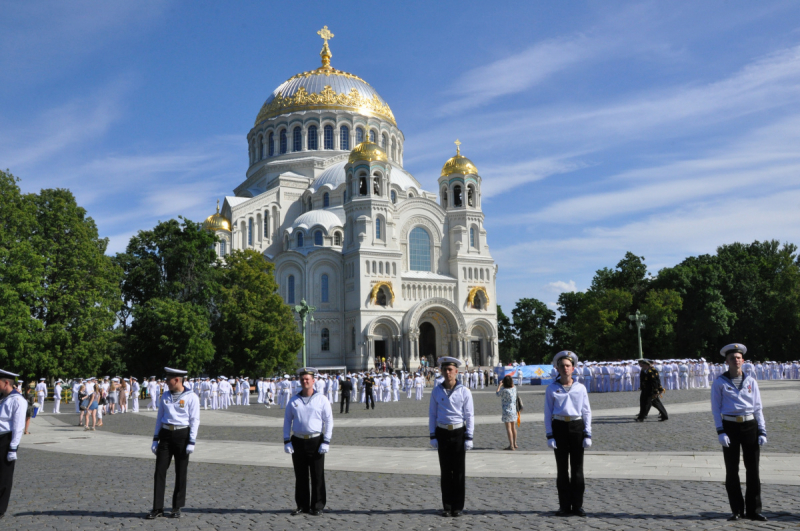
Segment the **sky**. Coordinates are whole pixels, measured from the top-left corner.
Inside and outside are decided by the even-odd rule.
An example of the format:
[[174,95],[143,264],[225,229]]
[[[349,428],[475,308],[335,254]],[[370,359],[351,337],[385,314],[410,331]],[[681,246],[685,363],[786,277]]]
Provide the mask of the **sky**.
[[487,242],[498,265],[498,302],[509,312],[520,297],[535,297],[554,307],[560,292],[588,289],[596,269],[615,266],[627,251],[644,257],[651,273],[730,243],[772,239],[800,244],[800,3],[788,1],[623,2],[607,1],[432,2],[98,1],[53,2],[0,0],[0,165],[18,176],[25,193],[53,187],[69,188],[109,240],[109,254],[123,250],[132,234],[179,215],[200,221],[214,212],[215,203],[243,181],[248,163],[246,136],[263,102],[276,86],[296,73],[318,67],[321,41],[316,32],[326,24],[332,32],[332,66],[365,78],[389,104],[405,137],[404,165],[427,190],[435,191],[440,168],[454,153],[456,138],[481,175]]

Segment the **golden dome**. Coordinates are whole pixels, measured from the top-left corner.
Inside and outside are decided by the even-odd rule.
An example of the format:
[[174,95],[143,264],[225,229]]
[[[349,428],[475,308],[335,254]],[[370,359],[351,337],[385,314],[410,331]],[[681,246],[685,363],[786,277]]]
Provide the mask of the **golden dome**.
[[219,201],[218,199],[216,213],[210,216],[204,221],[203,225],[203,229],[210,231],[224,230],[230,232],[231,230],[231,225],[228,219],[223,216],[219,211]]
[[358,161],[379,161],[388,162],[388,158],[385,152],[376,144],[366,139],[352,150],[349,156],[349,164]]
[[460,141],[456,140],[457,150],[457,154],[446,162],[441,171],[441,177],[445,177],[454,174],[463,174],[461,175],[473,174],[478,175],[478,170],[472,161],[467,158],[460,155]]

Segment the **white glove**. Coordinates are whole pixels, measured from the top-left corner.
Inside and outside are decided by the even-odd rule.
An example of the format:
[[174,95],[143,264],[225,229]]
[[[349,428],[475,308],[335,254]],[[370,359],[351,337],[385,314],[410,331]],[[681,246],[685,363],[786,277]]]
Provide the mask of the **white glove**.
[[7,455],[7,461],[11,462],[16,460],[17,459],[17,455],[16,452],[10,451]]
[[186,448],[186,452],[187,454],[191,454],[194,452],[195,448],[195,444],[188,444]]
[[765,436],[759,436],[758,438],[758,442],[760,446],[767,444],[767,437]]
[[158,445],[159,444],[158,441],[153,441],[152,445],[151,446],[151,450],[154,455],[157,453]]
[[592,445],[592,439],[590,438],[584,438],[582,443],[582,447],[585,448],[590,448]]
[[465,450],[468,451],[472,450],[474,445],[473,441],[471,440],[466,440],[465,443]]
[[293,446],[291,442],[284,444],[284,449],[285,453],[289,454],[293,454],[294,452]]
[[320,453],[318,454],[325,454],[329,452],[329,444],[327,443],[322,443],[319,448],[318,452]]
[[556,443],[555,439],[548,439],[547,442],[548,447],[552,449],[556,449]]
[[430,444],[433,449],[438,449],[438,440],[434,438],[430,440]]
[[729,447],[730,443],[730,440],[728,436],[724,433],[720,433],[718,436],[719,443],[724,447]]

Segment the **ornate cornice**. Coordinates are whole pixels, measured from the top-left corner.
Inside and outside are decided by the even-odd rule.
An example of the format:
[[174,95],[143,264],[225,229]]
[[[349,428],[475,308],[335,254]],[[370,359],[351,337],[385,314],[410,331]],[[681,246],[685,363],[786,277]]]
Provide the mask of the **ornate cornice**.
[[[305,87],[301,87],[292,95],[286,98],[279,92],[273,100],[263,105],[255,121],[255,126],[267,119],[283,114],[305,110],[353,110],[359,112],[373,114],[385,119],[396,126],[395,118],[389,106],[382,102],[376,94],[371,98],[364,97],[355,87],[351,88],[349,94],[337,93],[330,85],[326,85],[319,93],[308,93]],[[364,82],[356,76],[331,69],[330,73],[325,71],[323,75],[346,75]],[[320,75],[318,71],[314,71],[297,75],[293,79],[302,76]]]

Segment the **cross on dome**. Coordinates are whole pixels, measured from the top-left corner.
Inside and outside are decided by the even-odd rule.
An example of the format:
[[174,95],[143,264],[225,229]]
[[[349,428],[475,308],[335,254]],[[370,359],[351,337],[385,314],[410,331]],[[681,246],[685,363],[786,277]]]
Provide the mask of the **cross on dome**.
[[460,147],[461,143],[458,138],[455,142],[454,142],[457,147],[457,155],[460,155]]
[[329,30],[327,25],[325,25],[322,29],[317,32],[317,33],[325,42],[327,45],[327,41],[333,38],[334,34]]

